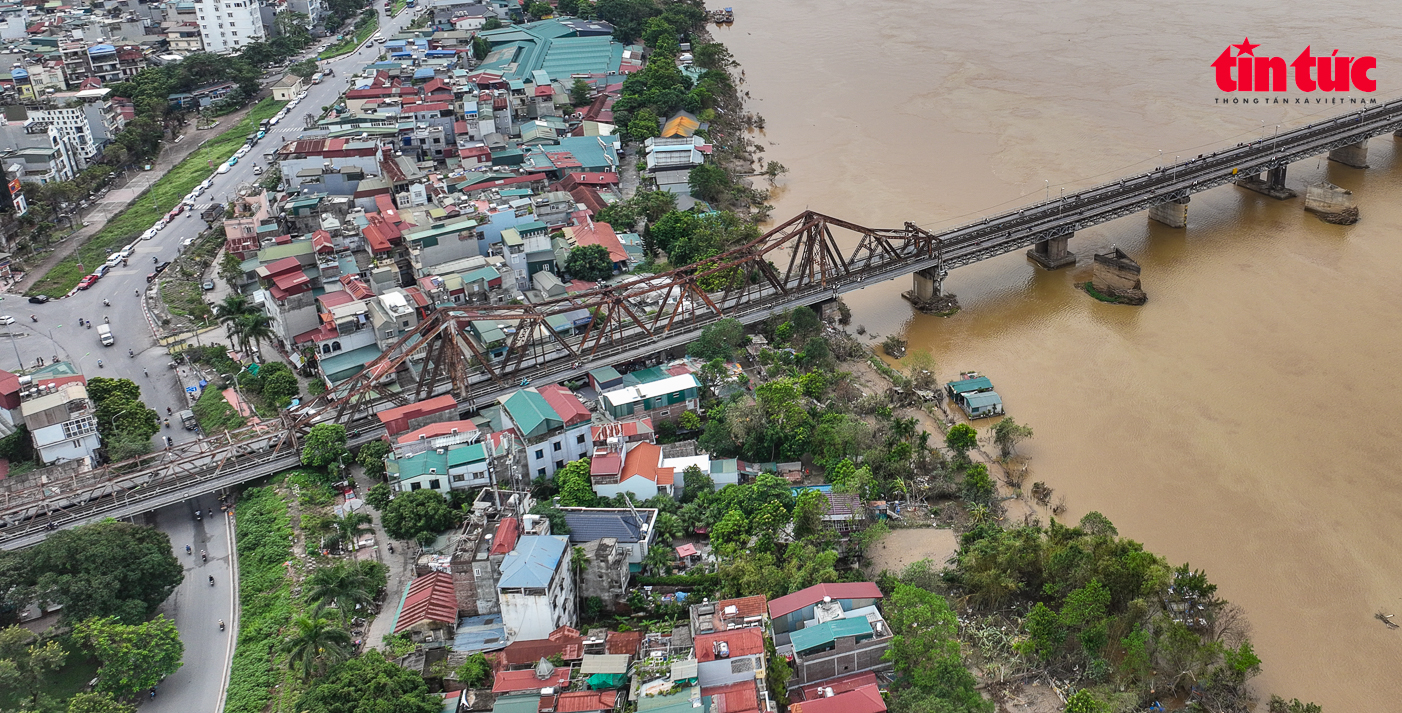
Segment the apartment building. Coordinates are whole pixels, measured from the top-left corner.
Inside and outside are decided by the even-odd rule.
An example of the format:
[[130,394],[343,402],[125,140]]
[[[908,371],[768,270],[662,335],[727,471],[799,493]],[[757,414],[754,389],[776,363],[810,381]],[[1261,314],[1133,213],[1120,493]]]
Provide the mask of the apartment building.
[[262,40],[266,36],[258,3],[247,0],[196,0],[196,9],[205,51],[218,54],[238,53],[245,45]]

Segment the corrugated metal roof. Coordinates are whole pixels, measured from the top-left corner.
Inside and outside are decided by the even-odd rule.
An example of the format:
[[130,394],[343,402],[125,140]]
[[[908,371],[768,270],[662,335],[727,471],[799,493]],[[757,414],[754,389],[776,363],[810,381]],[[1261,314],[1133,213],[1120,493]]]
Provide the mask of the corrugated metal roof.
[[956,394],[984,390],[993,388],[991,381],[988,377],[980,377],[949,382],[945,385],[951,392]]
[[504,409],[523,436],[528,437],[539,435],[562,425],[562,421],[543,396],[533,389],[518,389],[501,402]]
[[561,559],[568,547],[566,538],[559,536],[524,536],[518,541],[516,549],[507,555],[501,566],[500,588],[545,588],[549,586],[552,577]]
[[879,599],[883,596],[874,582],[850,582],[848,583],[827,583],[815,585],[776,599],[770,602],[769,609],[771,617],[781,617],[821,601],[826,596],[835,600],[846,599]]
[[584,675],[590,675],[599,673],[610,674],[626,674],[629,667],[630,656],[626,654],[611,654],[595,655],[587,654],[583,656],[580,673]]
[[849,636],[857,636],[874,633],[868,620],[864,617],[856,617],[833,620],[795,631],[790,634],[790,639],[795,651],[799,653],[826,645],[838,638]]
[[432,572],[416,579],[410,584],[404,604],[393,633],[397,633],[426,620],[455,626],[457,622],[457,604],[451,574],[440,572]]
[[1001,397],[995,392],[989,391],[987,392],[981,392],[964,394],[962,397],[971,408],[983,407],[1002,403]]
[[[575,510],[565,509],[566,522],[570,529],[570,540],[577,544],[591,541],[606,537],[617,538],[620,544],[630,544],[643,540],[643,533],[636,518],[627,509],[581,509]],[[639,514],[648,524],[655,515],[652,509],[638,509]]]

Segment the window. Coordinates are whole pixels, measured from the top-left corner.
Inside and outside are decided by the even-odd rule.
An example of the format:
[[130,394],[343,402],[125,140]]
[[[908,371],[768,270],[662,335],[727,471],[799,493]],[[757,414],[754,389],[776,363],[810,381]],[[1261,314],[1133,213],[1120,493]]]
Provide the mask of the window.
[[451,477],[453,482],[465,482],[465,475],[461,474],[455,474]]
[[665,410],[660,412],[660,416],[665,417],[670,415],[670,410]]
[[537,449],[535,453],[535,459],[544,459],[544,449]]
[[440,489],[440,479],[433,479],[429,481],[429,488],[436,490]]
[[561,450],[561,444],[558,442],[554,442],[553,445],[553,451],[557,452]]
[[585,435],[581,434],[577,436],[576,443],[579,444],[584,444],[585,442]]
[[556,460],[555,463],[557,470],[565,468],[564,467],[564,461],[562,460]]
[[410,484],[411,490],[411,491],[415,491],[421,488],[421,484],[417,482],[413,482]]
[[538,477],[544,477],[546,474],[546,470],[543,468],[539,468],[537,472]]

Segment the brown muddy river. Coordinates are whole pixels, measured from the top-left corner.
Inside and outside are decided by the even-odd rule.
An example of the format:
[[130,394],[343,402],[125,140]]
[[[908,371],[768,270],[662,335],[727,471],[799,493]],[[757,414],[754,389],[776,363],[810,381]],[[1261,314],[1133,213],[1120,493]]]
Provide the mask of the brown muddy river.
[[[945,375],[976,368],[992,377],[1012,416],[1037,431],[1023,452],[1032,457],[1032,474],[1067,497],[1070,520],[1097,509],[1151,549],[1206,570],[1225,596],[1247,608],[1264,668],[1258,690],[1319,702],[1329,711],[1389,710],[1402,695],[1397,663],[1402,637],[1372,618],[1375,611],[1402,612],[1402,500],[1399,463],[1402,230],[1402,164],[1391,136],[1371,140],[1368,171],[1312,159],[1289,167],[1288,187],[1327,179],[1356,193],[1363,220],[1351,227],[1328,226],[1302,210],[1302,197],[1283,203],[1230,186],[1192,197],[1187,230],[1172,230],[1137,215],[1084,231],[1071,240],[1079,265],[1052,274],[1036,268],[1019,252],[953,271],[945,287],[959,296],[964,310],[949,320],[915,314],[900,297],[909,280],[881,284],[847,297],[856,322],[883,336],[894,332],[933,352]],[[1219,105],[1211,64],[1226,47],[1249,36],[1259,55],[1294,59],[1308,44],[1318,54],[1377,56],[1377,98],[1402,95],[1402,60],[1394,5],[1380,2],[1292,3],[996,2],[726,0],[736,11],[735,25],[715,31],[745,68],[751,108],[767,119],[766,154],[791,170],[773,201],[779,221],[808,208],[872,227],[896,228],[908,220],[932,230],[1155,166],[1159,162],[1236,144],[1348,110],[1331,104]],[[1114,243],[1140,262],[1149,303],[1141,308],[1102,305],[1071,286],[1090,277],[1089,256]]]

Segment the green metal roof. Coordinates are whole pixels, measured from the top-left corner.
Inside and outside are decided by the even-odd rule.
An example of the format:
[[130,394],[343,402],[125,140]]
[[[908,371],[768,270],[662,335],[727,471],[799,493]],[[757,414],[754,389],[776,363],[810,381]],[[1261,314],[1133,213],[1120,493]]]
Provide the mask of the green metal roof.
[[258,260],[265,265],[281,259],[313,254],[314,246],[312,240],[300,240],[285,244],[269,246],[258,251]]
[[319,362],[322,372],[334,383],[339,383],[354,376],[363,370],[364,366],[381,354],[381,349],[373,344],[352,350],[321,356]]
[[[700,696],[700,707],[692,707],[691,694],[695,689],[691,687],[683,687],[675,693],[667,695],[640,696],[637,705],[637,713],[710,713],[712,708],[710,696]],[[532,698],[534,702],[539,698]]]
[[563,424],[560,417],[540,394],[532,390],[518,389],[502,403],[504,409],[525,438],[535,437]]
[[980,377],[949,382],[945,386],[955,394],[993,389],[993,386],[989,377]]
[[500,278],[500,273],[494,268],[490,266],[484,266],[460,274],[460,278],[463,283],[470,283],[481,280],[490,282],[491,280]]
[[528,233],[538,233],[548,231],[548,226],[542,222],[538,221],[530,221],[523,223],[518,223],[515,227],[519,234],[524,236]]
[[504,340],[506,335],[497,325],[496,321],[479,320],[470,322],[471,326],[481,340],[486,344],[490,344]]
[[587,373],[596,380],[601,383],[621,379],[622,375],[612,366],[608,366],[591,370]]
[[519,246],[523,245],[523,241],[517,228],[506,228],[501,231],[502,242],[508,246]]
[[386,461],[386,471],[397,473],[400,480],[412,479],[428,474],[431,468],[435,474],[447,474],[449,457],[445,454],[439,454],[436,450],[430,449],[421,453],[397,459],[392,457]]
[[528,695],[500,696],[495,701],[491,713],[537,713],[540,703],[540,697]]
[[963,398],[970,408],[977,408],[989,406],[1002,403],[1001,397],[995,392],[991,391],[987,392],[982,392],[963,394]]
[[454,235],[465,230],[475,228],[478,223],[474,220],[469,219],[448,223],[434,223],[427,228],[403,234],[406,240],[422,240],[426,238]]
[[485,461],[487,457],[484,443],[479,442],[455,447],[449,450],[446,455],[449,468]]
[[838,638],[849,636],[860,636],[864,634],[874,634],[869,622],[864,616],[834,620],[797,630],[791,633],[791,642],[795,651],[799,653],[828,645]]

